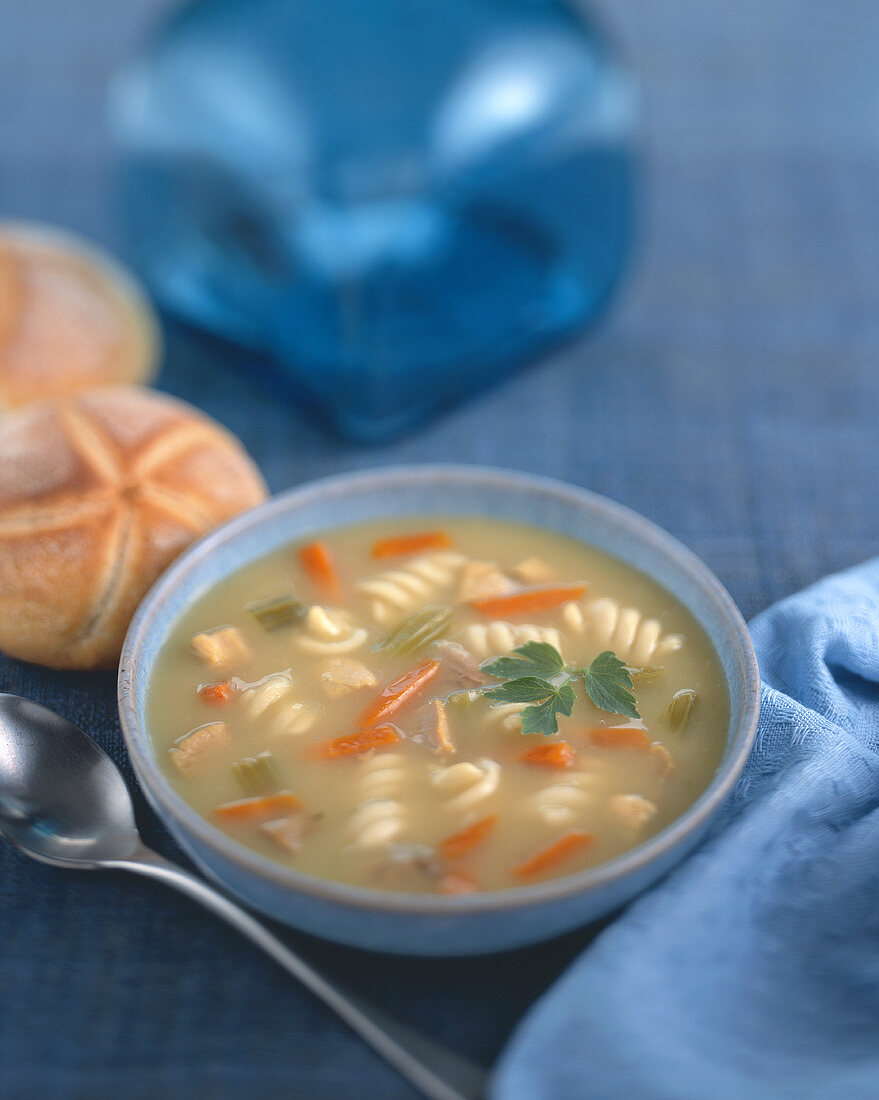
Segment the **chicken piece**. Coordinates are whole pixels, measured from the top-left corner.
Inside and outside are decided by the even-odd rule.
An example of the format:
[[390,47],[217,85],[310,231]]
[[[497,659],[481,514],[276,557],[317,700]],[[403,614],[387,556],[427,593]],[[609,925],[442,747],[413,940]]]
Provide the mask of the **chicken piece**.
[[231,744],[232,738],[226,723],[218,722],[197,727],[189,733],[170,750],[171,761],[182,774],[188,775],[199,768],[218,748]]
[[447,712],[444,703],[439,700],[432,700],[420,709],[418,713],[417,724],[418,732],[423,740],[435,753],[454,753],[457,749],[451,737]]
[[397,888],[403,890],[412,886],[413,880],[436,879],[441,873],[441,867],[434,849],[423,844],[389,844],[387,858],[373,868],[372,877],[387,888]]
[[479,888],[474,878],[464,870],[446,872],[439,880],[437,887],[439,893],[446,894],[468,894],[477,892]]
[[338,698],[367,687],[376,686],[377,678],[362,662],[346,657],[338,657],[330,660],[321,674],[322,687],[326,695],[332,698]]
[[522,732],[522,722],[521,713],[531,704],[522,702],[499,703],[490,705],[486,721],[496,722],[511,732]]
[[607,807],[610,814],[618,823],[633,831],[639,830],[647,824],[657,812],[657,807],[653,802],[639,795],[633,794],[619,794],[611,797],[608,801]]
[[316,822],[316,816],[309,816],[301,812],[264,822],[260,826],[261,831],[269,837],[275,844],[289,853],[295,854],[301,849],[306,838],[313,830]]
[[533,556],[523,560],[514,567],[512,572],[516,579],[522,583],[528,585],[540,584],[552,579],[553,575],[551,568],[540,558]]
[[469,561],[461,570],[458,593],[458,599],[463,602],[507,594],[516,588],[516,584],[492,563],[480,561]]
[[652,743],[649,749],[650,755],[655,758],[657,765],[657,771],[661,778],[666,778],[674,769],[674,761],[669,751],[663,743],[657,741]]
[[441,642],[436,645],[435,651],[437,657],[440,661],[444,675],[462,687],[478,686],[484,683],[486,679],[485,673],[481,670],[479,662],[465,647],[453,642]]
[[243,663],[250,657],[250,652],[239,630],[230,626],[207,632],[199,633],[192,638],[190,644],[192,650],[205,664],[215,667],[229,667]]

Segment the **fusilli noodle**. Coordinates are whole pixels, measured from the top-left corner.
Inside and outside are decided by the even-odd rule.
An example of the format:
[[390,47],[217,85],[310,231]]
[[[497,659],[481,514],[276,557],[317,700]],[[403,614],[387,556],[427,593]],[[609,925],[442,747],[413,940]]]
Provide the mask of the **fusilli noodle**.
[[474,655],[481,658],[502,655],[529,641],[548,642],[561,652],[562,636],[558,629],[532,624],[515,624],[500,620],[496,620],[486,624],[474,623],[465,626],[460,635],[461,643]]
[[406,774],[406,763],[402,754],[377,752],[363,758],[360,763],[361,773],[359,786],[363,799],[354,810],[351,820],[354,847],[366,848],[377,847],[396,839],[402,831],[405,823],[405,811],[399,796]]
[[436,769],[430,773],[430,779],[443,796],[445,806],[452,811],[466,810],[489,798],[498,788],[500,777],[500,765],[494,760],[484,758],[474,763],[463,762]]
[[365,757],[361,760],[361,771],[360,788],[365,800],[387,797],[392,794],[399,792],[405,778],[406,762],[402,754],[390,752],[377,752]]
[[562,619],[568,629],[593,641],[598,649],[610,649],[622,660],[634,666],[650,666],[683,645],[683,637],[675,634],[663,634],[660,623],[654,619],[645,619],[636,608],[622,608],[615,600],[603,598],[591,603],[569,601],[562,609]]
[[311,727],[316,719],[318,710],[316,705],[303,703],[297,699],[292,682],[286,673],[272,675],[245,689],[240,696],[242,710],[249,719],[262,721],[269,735],[285,737],[301,734]]
[[398,837],[403,830],[404,822],[403,805],[395,799],[368,799],[358,805],[351,817],[351,827],[354,835],[353,846],[363,848],[377,847],[388,843]]
[[598,777],[588,772],[573,772],[540,790],[530,797],[530,804],[541,818],[548,824],[557,825],[571,824],[594,800]]
[[367,631],[359,627],[355,627],[345,613],[326,609],[319,605],[314,605],[308,611],[305,621],[305,631],[296,637],[295,643],[299,648],[308,652],[324,655],[335,655],[349,653],[362,647],[368,639]]
[[376,622],[384,626],[401,621],[405,616],[451,587],[466,559],[463,555],[450,551],[431,554],[414,559],[404,567],[386,571],[360,581],[356,585],[358,591],[370,598],[370,610]]

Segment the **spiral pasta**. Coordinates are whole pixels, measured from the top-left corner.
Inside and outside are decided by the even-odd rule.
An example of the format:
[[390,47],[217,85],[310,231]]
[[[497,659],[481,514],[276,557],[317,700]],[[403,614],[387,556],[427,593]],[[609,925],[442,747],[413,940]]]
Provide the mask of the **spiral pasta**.
[[529,798],[529,805],[545,823],[553,825],[564,825],[573,823],[588,806],[594,802],[598,781],[596,776],[588,772],[580,772],[568,773],[561,779],[541,789]]
[[374,848],[389,843],[399,837],[404,828],[406,815],[400,796],[406,777],[406,761],[402,754],[390,752],[378,752],[364,756],[360,762],[360,774],[358,786],[362,799],[353,812],[350,823],[353,839],[352,846],[356,848]]
[[308,730],[317,718],[318,706],[298,701],[290,676],[285,673],[271,675],[245,689],[240,696],[241,706],[246,716],[253,721],[261,721],[270,735],[284,737],[298,735]]
[[460,641],[473,655],[482,658],[502,655],[529,641],[548,642],[561,652],[562,640],[561,632],[556,628],[531,624],[515,624],[500,620],[496,620],[486,624],[474,623],[465,626],[460,635]]
[[351,817],[351,827],[353,835],[353,846],[359,848],[372,848],[381,846],[395,840],[403,830],[405,820],[403,804],[395,799],[383,798],[364,801],[357,806]]
[[309,610],[305,619],[305,630],[295,638],[295,644],[298,648],[307,652],[323,655],[337,655],[352,652],[362,647],[367,641],[367,631],[361,627],[355,627],[345,613],[327,609],[319,605],[314,605]]
[[361,775],[359,788],[365,800],[385,798],[399,791],[403,784],[406,771],[406,762],[402,754],[391,752],[377,752],[364,757],[361,762]]
[[385,571],[360,581],[356,585],[357,590],[370,599],[370,611],[375,621],[382,626],[391,625],[402,620],[405,616],[451,587],[466,560],[463,555],[448,550],[415,558],[404,567]]
[[430,774],[431,781],[440,793],[447,808],[453,811],[459,811],[469,809],[488,799],[498,789],[500,777],[500,765],[492,759],[484,758],[476,762],[463,762],[433,770]]
[[647,666],[657,663],[665,656],[681,648],[684,639],[678,634],[663,634],[659,620],[647,619],[635,608],[624,608],[615,600],[603,598],[590,603],[572,601],[564,605],[561,614],[565,625],[570,631],[589,638],[600,649],[611,649],[620,659],[637,666]]

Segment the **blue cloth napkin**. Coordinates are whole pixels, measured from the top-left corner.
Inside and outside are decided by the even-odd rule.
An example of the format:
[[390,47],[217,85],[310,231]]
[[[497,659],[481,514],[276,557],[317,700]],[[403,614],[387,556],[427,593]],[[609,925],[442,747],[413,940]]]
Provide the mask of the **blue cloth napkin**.
[[876,1100],[879,1090],[879,566],[879,560],[829,578],[772,608],[753,621],[752,632],[764,680],[763,706],[755,749],[707,844],[603,933],[537,1004],[519,1028],[496,1074],[493,1095],[500,1100],[617,1100],[742,1100],[824,1098]]

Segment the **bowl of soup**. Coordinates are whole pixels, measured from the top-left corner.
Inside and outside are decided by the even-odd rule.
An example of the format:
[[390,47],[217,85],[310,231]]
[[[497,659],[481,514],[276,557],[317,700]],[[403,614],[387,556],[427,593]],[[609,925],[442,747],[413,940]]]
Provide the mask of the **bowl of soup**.
[[654,882],[698,843],[738,776],[753,741],[759,705],[759,675],[747,628],[722,585],[692,553],[643,517],[584,489],[528,475],[463,465],[388,468],[324,480],[284,493],[219,528],[184,553],[151,590],[130,627],[119,668],[119,706],[126,743],[146,797],[181,846],[204,872],[247,903],[293,927],[347,944],[400,953],[444,955],[497,951],[544,939],[603,916]]

